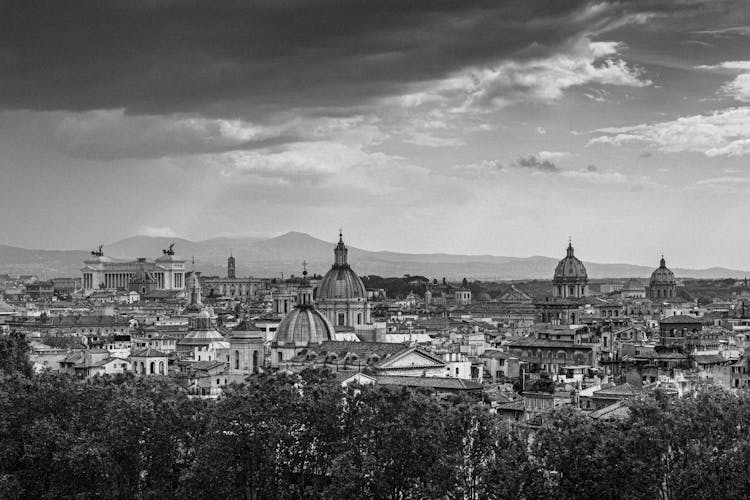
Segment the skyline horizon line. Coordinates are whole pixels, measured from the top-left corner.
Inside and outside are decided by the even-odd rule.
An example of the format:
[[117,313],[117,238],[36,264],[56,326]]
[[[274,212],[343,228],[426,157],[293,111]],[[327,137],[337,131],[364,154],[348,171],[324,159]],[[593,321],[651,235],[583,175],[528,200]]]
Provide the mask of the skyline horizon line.
[[[106,244],[99,243],[90,246],[94,248],[101,244],[105,248],[135,238],[144,238],[170,240],[180,240],[195,244],[221,239],[236,240],[247,238],[255,238],[258,242],[270,240],[294,234],[302,235],[322,242],[331,244],[333,249],[338,241],[330,241],[306,232],[292,229],[272,236],[261,236],[250,234],[229,236],[224,234],[197,239],[176,235],[138,234],[123,237]],[[526,259],[541,258],[559,260],[556,256],[535,253],[531,255],[512,255],[497,253],[472,253],[441,251],[404,251],[388,249],[371,249],[360,246],[352,245],[344,240],[346,245],[360,251],[372,253],[392,253],[415,256],[420,255],[430,256],[441,255],[456,257],[493,257],[497,258]],[[750,273],[750,268],[746,269],[735,266],[716,264],[705,266],[686,264],[687,265],[677,264],[674,269],[701,271],[717,269]],[[576,257],[590,265],[600,266],[607,265],[621,265],[641,267],[652,267],[652,263],[641,263],[630,261],[603,261],[595,257],[591,259]],[[58,251],[71,252],[75,251],[86,252],[90,251],[89,247],[69,248],[34,248],[8,243],[0,243],[0,245],[30,251]],[[658,260],[663,259],[669,261],[667,252],[657,252]],[[575,246],[572,242],[572,238],[568,236],[568,245],[572,246],[575,252]],[[125,260],[142,256],[114,257]],[[228,247],[230,252],[234,249],[242,247]],[[338,229],[336,233],[337,239],[339,235]]]

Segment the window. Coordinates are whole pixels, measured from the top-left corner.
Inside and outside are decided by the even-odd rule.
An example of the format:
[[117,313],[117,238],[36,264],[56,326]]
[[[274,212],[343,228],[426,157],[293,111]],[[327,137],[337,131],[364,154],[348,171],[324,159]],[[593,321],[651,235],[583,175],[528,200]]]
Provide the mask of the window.
[[338,313],[338,315],[337,324],[340,326],[344,326],[345,324],[345,314],[343,313]]

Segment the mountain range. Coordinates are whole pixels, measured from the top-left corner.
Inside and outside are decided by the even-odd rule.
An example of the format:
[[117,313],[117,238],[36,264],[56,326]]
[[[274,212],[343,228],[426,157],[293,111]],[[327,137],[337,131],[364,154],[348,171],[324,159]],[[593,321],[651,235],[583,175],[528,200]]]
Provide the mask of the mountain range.
[[[215,238],[196,242],[179,238],[135,236],[103,246],[104,254],[115,259],[156,258],[173,242],[176,254],[190,261],[194,256],[196,269],[206,275],[226,276],[226,260],[230,253],[236,257],[237,276],[277,277],[281,275],[300,274],[304,260],[310,272],[323,274],[332,266],[334,242],[323,241],[301,232],[289,232],[280,236],[271,238]],[[431,278],[494,280],[550,279],[560,258],[540,256],[516,257],[486,255],[414,254],[385,251],[370,251],[349,246],[349,262],[358,274],[387,276],[420,275]],[[0,245],[0,273],[19,274],[36,274],[45,279],[66,276],[79,276],[83,261],[91,256],[88,250],[38,250]],[[649,277],[654,268],[624,263],[597,263],[584,261],[589,277],[593,279],[612,278]],[[672,269],[678,277],[707,278],[744,278],[749,272],[718,267],[705,269]]]

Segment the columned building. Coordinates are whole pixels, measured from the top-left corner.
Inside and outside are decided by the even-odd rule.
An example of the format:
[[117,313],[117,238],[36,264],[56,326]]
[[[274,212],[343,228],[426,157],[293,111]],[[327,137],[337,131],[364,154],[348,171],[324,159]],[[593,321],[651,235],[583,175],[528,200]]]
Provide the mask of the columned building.
[[335,261],[332,267],[322,279],[317,289],[315,300],[317,308],[337,327],[354,327],[369,324],[371,320],[371,305],[368,301],[365,287],[362,281],[349,265],[347,259],[348,250],[344,243],[340,232],[340,239],[334,250]]
[[670,269],[666,267],[664,256],[662,255],[659,268],[653,271],[650,281],[649,288],[649,298],[653,300],[660,301],[667,299],[674,299],[676,296],[676,283],[674,274]]
[[588,279],[586,270],[583,264],[574,254],[574,250],[571,243],[569,243],[566,257],[559,262],[555,270],[553,281],[553,296],[564,298],[580,298],[588,295]]
[[82,274],[84,292],[96,291],[102,288],[127,290],[132,288],[130,283],[137,281],[142,287],[145,277],[148,281],[148,288],[158,290],[181,290],[185,288],[185,259],[175,256],[172,244],[168,250],[163,250],[163,255],[152,261],[142,258],[135,260],[116,260],[106,256],[101,249],[91,252],[93,257],[84,261],[84,266],[81,270]]

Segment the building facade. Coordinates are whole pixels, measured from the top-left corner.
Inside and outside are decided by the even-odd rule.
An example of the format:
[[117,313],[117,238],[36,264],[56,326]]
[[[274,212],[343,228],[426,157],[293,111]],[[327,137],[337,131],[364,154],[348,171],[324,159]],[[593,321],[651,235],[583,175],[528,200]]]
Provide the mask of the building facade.
[[154,281],[152,285],[149,281],[149,288],[157,290],[181,290],[185,288],[185,260],[175,255],[171,244],[168,250],[163,250],[163,255],[152,261],[142,258],[133,261],[125,260],[115,260],[104,255],[101,247],[96,251],[92,252],[92,258],[85,261],[82,270],[83,288],[86,293],[103,288],[113,288],[127,290],[131,289],[131,284],[145,275]]

